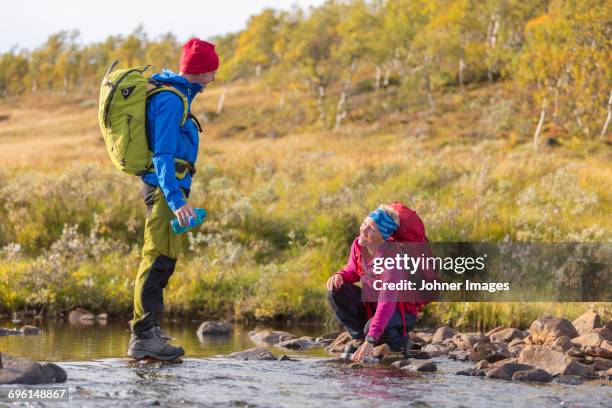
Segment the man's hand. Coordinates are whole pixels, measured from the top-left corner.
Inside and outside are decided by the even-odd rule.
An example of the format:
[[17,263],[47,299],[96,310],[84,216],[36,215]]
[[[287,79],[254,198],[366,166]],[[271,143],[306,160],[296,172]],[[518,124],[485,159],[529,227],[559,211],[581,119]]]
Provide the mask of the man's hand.
[[356,362],[360,362],[364,360],[365,358],[369,357],[373,357],[373,348],[374,348],[373,344],[369,343],[370,342],[365,341],[353,355],[351,359]]
[[184,204],[184,205],[174,212],[176,216],[181,227],[185,227],[189,226],[189,217],[192,217],[197,220],[197,216],[192,206],[188,203]]
[[327,282],[327,289],[328,291],[332,291],[334,289],[338,290],[343,284],[344,283],[342,275],[336,273],[329,278]]

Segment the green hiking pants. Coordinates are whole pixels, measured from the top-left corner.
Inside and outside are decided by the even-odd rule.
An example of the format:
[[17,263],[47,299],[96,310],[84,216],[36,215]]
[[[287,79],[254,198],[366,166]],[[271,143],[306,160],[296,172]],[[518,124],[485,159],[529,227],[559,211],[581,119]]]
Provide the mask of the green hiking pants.
[[[134,311],[131,326],[132,332],[138,334],[150,329],[159,324],[163,310],[163,291],[166,287],[170,278],[174,271],[177,257],[184,250],[186,243],[186,234],[177,235],[173,232],[170,224],[175,215],[169,207],[161,189],[143,182],[143,195],[147,209],[141,262],[136,278],[134,290]],[[184,196],[189,196],[187,191]]]

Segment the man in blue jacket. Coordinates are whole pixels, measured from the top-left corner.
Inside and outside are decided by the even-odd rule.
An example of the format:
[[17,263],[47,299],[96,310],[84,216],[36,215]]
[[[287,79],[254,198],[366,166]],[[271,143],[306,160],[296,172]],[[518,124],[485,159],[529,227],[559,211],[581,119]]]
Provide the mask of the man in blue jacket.
[[176,217],[181,226],[188,226],[190,217],[198,218],[188,200],[198,152],[200,126],[190,112],[191,103],[195,97],[210,82],[214,81],[219,62],[214,45],[193,37],[183,46],[179,74],[166,69],[162,73],[153,75],[152,79],[162,84],[174,87],[188,100],[188,120],[181,126],[184,109],[183,100],[173,92],[160,92],[150,98],[147,105],[147,130],[149,145],[153,153],[153,169],[142,177],[144,199],[147,209],[141,264],[135,281],[133,318],[130,323],[132,334],[128,349],[128,356],[138,359],[149,357],[162,360],[172,360],[184,355],[184,348],[169,344],[170,338],[160,329],[160,320],[163,309],[163,292],[174,270],[177,257],[185,245],[185,234],[175,235],[171,229],[171,220]]

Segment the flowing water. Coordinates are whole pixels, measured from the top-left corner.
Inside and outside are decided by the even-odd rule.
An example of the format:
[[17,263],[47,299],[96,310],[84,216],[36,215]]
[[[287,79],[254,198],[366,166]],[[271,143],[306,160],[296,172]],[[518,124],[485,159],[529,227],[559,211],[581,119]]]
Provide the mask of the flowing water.
[[[68,372],[70,403],[46,403],[50,407],[69,406],[131,407],[140,406],[290,407],[362,407],[612,407],[612,389],[607,383],[591,382],[576,386],[553,383],[542,385],[526,384],[454,375],[457,370],[468,368],[473,365],[442,358],[433,359],[438,365],[438,372],[430,374],[411,374],[389,368],[374,367],[353,370],[345,365],[330,364],[330,355],[321,349],[289,353],[296,361],[237,361],[223,357],[228,353],[254,347],[247,334],[255,327],[236,326],[231,336],[210,338],[200,342],[195,334],[197,323],[170,323],[164,327],[188,352],[184,362],[178,365],[134,365],[124,357],[129,335],[125,323],[110,323],[105,326],[75,327],[64,323],[38,322],[44,333],[39,336],[14,336],[0,337],[0,351],[30,358],[57,362]],[[256,329],[270,328],[287,330],[297,335],[317,336],[331,329],[317,326],[268,327]],[[0,321],[0,327],[11,327],[12,323]],[[270,348],[276,354],[284,354],[277,349]]]

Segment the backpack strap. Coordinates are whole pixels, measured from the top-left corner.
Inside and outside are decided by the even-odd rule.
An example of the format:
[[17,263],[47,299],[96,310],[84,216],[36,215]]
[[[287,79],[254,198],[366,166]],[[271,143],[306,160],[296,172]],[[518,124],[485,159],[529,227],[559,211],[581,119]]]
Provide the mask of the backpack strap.
[[204,132],[203,131],[203,129],[199,121],[196,116],[189,112],[188,117],[188,118],[193,120],[196,125],[199,132],[200,133]]
[[151,97],[156,94],[166,91],[171,92],[175,94],[180,97],[183,103],[183,112],[180,124],[181,128],[184,125],[188,117],[188,103],[187,99],[181,92],[174,88],[170,86],[163,85],[157,82],[153,82],[156,86],[152,89],[147,92],[147,98]]

